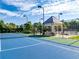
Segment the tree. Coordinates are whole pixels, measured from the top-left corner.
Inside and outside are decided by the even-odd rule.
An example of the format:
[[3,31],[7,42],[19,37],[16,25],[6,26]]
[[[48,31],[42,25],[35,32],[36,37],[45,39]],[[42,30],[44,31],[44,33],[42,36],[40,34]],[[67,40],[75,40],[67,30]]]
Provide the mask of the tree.
[[37,32],[38,27],[38,23],[34,23],[32,29],[33,34],[35,35]]
[[32,29],[32,24],[33,23],[29,22],[25,24],[24,25],[24,32],[27,33],[31,33]]
[[38,23],[34,23],[33,26],[33,32],[34,34],[38,32],[40,32],[41,35],[42,30],[42,26],[43,26],[39,21]]
[[15,32],[15,29],[18,27],[13,23],[7,23],[6,25],[9,31],[11,32]]
[[79,31],[79,18],[75,19],[70,20],[72,21],[64,21],[64,29],[67,30],[72,30]]
[[4,26],[4,21],[2,20],[0,20],[0,28],[3,28]]
[[0,20],[0,33],[7,32],[7,27],[3,20]]
[[41,35],[42,32],[43,24],[39,22],[38,25],[38,30],[40,33]]
[[2,20],[0,20],[0,33],[4,32],[3,31],[4,25],[4,21]]

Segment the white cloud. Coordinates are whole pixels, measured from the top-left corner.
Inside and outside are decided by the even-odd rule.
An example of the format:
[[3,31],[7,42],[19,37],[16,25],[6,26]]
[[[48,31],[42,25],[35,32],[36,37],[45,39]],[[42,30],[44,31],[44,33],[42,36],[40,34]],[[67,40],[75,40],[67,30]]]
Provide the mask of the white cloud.
[[38,13],[38,15],[42,14],[43,10],[41,9],[36,8],[35,10],[34,8],[31,12],[32,15],[37,15]]
[[31,8],[37,4],[34,3],[38,0],[26,0],[28,1],[24,0],[3,0],[6,4],[13,5],[20,8],[20,10],[26,11],[31,9]]
[[[79,14],[79,0],[74,1],[70,2],[66,2],[69,0],[67,0],[63,3],[57,2],[49,4],[47,4],[43,5],[45,12],[43,13],[48,14],[53,13],[66,12],[75,12],[73,13],[78,12]],[[36,15],[40,13],[40,10],[32,10],[32,16],[33,14]],[[42,13],[42,12],[41,11],[41,13]]]
[[52,6],[54,5],[45,7],[45,13],[50,13],[53,12],[51,13],[56,12],[66,11],[70,9],[68,5],[66,4],[59,4],[61,5]]
[[[47,1],[52,3],[44,4],[43,6],[45,10],[45,14],[55,13],[64,12],[79,12],[79,0],[72,1],[70,0],[59,0],[55,1],[51,0],[47,0]],[[13,5],[20,8],[20,10],[26,11],[31,9],[32,7],[37,5],[38,4],[37,2],[36,4],[37,0],[26,0],[28,1],[24,0],[3,0],[4,2],[8,4]],[[42,14],[42,9],[36,10],[38,9],[34,9],[30,12],[32,12],[32,15],[37,15],[38,13],[38,15]],[[41,1],[42,1],[43,0],[41,0]],[[51,1],[52,1],[53,2],[51,2]]]
[[10,16],[19,16],[19,14],[13,12],[7,11],[9,10],[0,9],[0,13]]
[[76,2],[79,6],[79,0],[76,0]]
[[25,3],[20,5],[21,10],[25,10],[23,11],[29,10],[34,6],[37,4],[33,4]]

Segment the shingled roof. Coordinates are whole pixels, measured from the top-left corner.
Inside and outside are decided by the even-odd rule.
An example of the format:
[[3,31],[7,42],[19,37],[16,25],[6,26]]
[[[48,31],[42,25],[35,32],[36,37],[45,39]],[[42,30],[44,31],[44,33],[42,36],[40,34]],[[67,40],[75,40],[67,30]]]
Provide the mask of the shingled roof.
[[44,24],[51,23],[55,23],[60,22],[55,16],[52,16],[44,22]]

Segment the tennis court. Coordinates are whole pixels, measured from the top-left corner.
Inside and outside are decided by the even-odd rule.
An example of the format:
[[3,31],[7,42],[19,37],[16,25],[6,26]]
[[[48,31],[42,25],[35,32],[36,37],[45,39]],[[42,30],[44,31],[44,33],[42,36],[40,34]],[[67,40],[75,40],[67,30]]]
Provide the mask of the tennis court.
[[1,46],[1,51],[0,52],[1,56],[0,57],[3,59],[79,59],[79,50],[75,50],[68,48],[64,46],[62,46],[58,44],[53,43],[45,41],[39,40],[39,38],[29,37],[24,36],[26,35],[15,33],[9,33],[11,34],[7,33],[5,34],[0,34]]

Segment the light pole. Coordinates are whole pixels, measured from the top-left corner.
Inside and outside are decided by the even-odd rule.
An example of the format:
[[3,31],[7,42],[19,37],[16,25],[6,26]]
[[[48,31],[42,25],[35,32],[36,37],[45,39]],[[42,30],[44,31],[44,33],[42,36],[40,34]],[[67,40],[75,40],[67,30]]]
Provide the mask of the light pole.
[[27,20],[28,23],[28,17],[25,15],[22,16],[25,17]]
[[[27,22],[25,23],[28,23],[28,19],[27,15],[24,14],[23,17],[26,18]],[[23,26],[23,31],[25,28],[25,26]]]
[[38,6],[38,8],[42,8],[43,12],[43,24],[42,31],[42,35],[44,35],[44,7],[40,6]]
[[62,13],[58,13],[59,21],[60,19],[60,15],[62,15]]
[[[64,30],[63,25],[63,20],[62,22],[61,31],[62,37],[63,39],[63,34]],[[61,13],[58,14],[59,19],[60,21],[60,16],[63,14]]]

